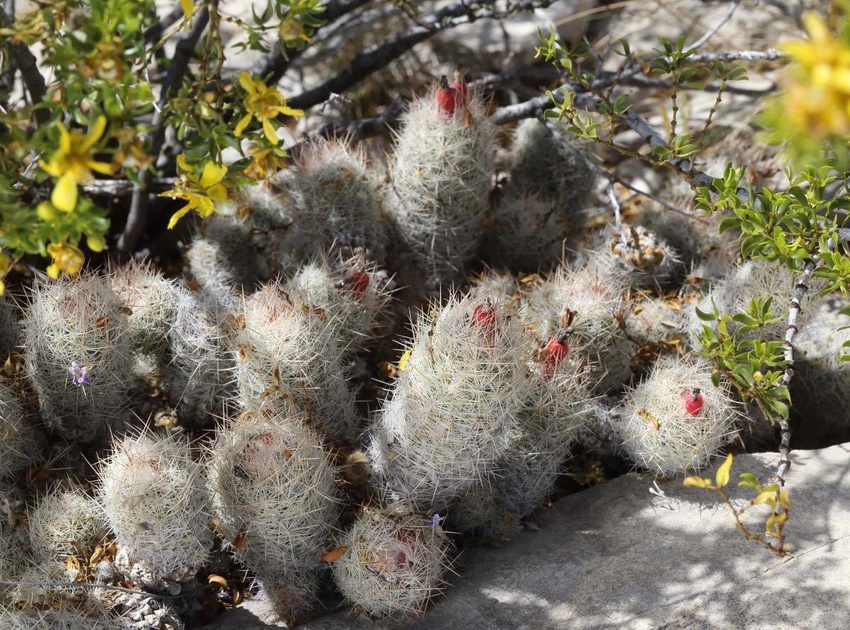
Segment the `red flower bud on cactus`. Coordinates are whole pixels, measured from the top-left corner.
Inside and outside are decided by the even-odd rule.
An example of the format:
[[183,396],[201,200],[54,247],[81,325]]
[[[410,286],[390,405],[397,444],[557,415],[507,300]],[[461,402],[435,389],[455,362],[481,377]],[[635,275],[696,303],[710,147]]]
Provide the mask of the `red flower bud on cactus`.
[[460,80],[456,80],[450,84],[445,76],[441,76],[440,87],[437,92],[437,105],[439,110],[452,116],[458,108],[465,105],[467,97],[467,85]]
[[555,369],[561,362],[567,358],[569,351],[569,346],[566,341],[567,331],[559,331],[548,343],[544,351],[543,372],[545,378],[550,378]]
[[491,307],[487,306],[487,307],[479,305],[473,310],[472,319],[472,323],[483,328],[491,329],[495,326],[496,318],[495,310]]
[[462,106],[465,105],[468,95],[468,89],[464,79],[463,72],[459,69],[457,69],[454,74],[454,80],[450,85],[451,88],[455,90],[456,101],[456,105]]
[[684,402],[687,413],[692,416],[696,416],[700,414],[704,404],[704,400],[699,388],[695,388],[690,392],[686,392],[684,395]]
[[360,296],[364,294],[368,288],[370,283],[370,277],[366,272],[355,271],[352,275],[349,282],[350,290],[358,296]]

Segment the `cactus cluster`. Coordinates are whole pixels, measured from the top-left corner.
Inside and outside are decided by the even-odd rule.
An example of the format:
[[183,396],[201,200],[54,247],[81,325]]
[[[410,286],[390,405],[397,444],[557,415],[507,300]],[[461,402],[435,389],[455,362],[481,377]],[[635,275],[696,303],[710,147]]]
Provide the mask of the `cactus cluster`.
[[[70,279],[36,282],[25,301],[0,305],[0,349],[8,358],[0,388],[0,478],[27,490],[23,500],[4,487],[0,493],[0,573],[36,583],[1,589],[0,623],[10,627],[74,627],[84,613],[89,627],[176,628],[196,621],[217,599],[260,588],[287,621],[310,609],[332,579],[351,606],[370,616],[396,618],[419,613],[446,584],[456,534],[506,541],[556,492],[564,467],[611,460],[669,477],[707,466],[742,425],[744,407],[712,382],[709,365],[680,355],[694,350],[702,320],[689,317],[704,284],[681,282],[687,265],[708,270],[702,310],[736,313],[744,295],[772,295],[784,301],[793,289],[791,277],[751,262],[721,277],[716,271],[728,257],[695,247],[687,230],[668,230],[657,218],[594,229],[587,220],[595,185],[587,157],[538,120],[521,123],[505,148],[509,158],[498,173],[496,133],[480,97],[458,78],[413,101],[401,124],[382,185],[359,147],[350,142],[317,140],[300,148],[288,172],[242,192],[244,204],[230,216],[207,219],[189,246],[181,276],[167,279],[152,265],[136,263]],[[818,322],[832,330],[841,320],[827,303],[800,335],[802,376],[811,367],[814,405],[846,410],[845,369],[825,349],[845,339],[821,334]],[[36,468],[47,444],[79,469]],[[72,580],[134,586],[135,592],[83,589]],[[589,254],[564,255],[589,243]]]

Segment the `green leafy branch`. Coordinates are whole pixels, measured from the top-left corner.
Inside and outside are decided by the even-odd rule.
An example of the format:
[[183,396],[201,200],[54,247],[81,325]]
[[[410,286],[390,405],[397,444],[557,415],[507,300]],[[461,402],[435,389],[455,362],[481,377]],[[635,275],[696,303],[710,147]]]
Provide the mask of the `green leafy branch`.
[[[745,539],[758,543],[776,555],[783,556],[789,554],[789,549],[785,544],[775,545],[770,539],[784,540],[784,528],[787,522],[790,510],[790,499],[788,491],[780,488],[778,483],[762,485],[752,473],[744,473],[740,475],[741,480],[738,486],[754,489],[757,495],[742,507],[735,507],[729,496],[724,490],[730,480],[730,474],[734,456],[730,453],[716,472],[714,484],[708,479],[693,476],[687,477],[683,482],[685,486],[703,488],[717,492],[723,502],[727,505],[735,520],[736,528],[744,535]],[[751,532],[742,521],[743,514],[756,505],[766,505],[772,508],[772,514],[766,520],[764,535]]]

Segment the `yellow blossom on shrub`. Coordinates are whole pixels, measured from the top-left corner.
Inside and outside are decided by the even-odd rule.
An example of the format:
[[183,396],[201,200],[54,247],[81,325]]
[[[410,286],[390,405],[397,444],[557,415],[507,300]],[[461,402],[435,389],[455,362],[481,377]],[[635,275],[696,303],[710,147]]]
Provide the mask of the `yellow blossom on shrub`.
[[812,12],[804,16],[804,23],[810,39],[803,41],[792,41],[780,47],[795,64],[787,74],[783,81],[785,92],[782,97],[784,121],[787,126],[818,141],[825,140],[832,136],[850,134],[850,46],[830,32],[822,17]]
[[188,204],[176,212],[171,218],[168,225],[168,229],[172,229],[181,218],[193,209],[204,218],[216,212],[216,203],[228,201],[228,193],[227,188],[222,181],[227,172],[227,166],[218,165],[211,161],[205,163],[199,177],[185,161],[185,153],[177,157],[178,166],[185,172],[176,184],[174,189],[161,193],[160,196],[186,200]]
[[84,256],[81,250],[75,245],[65,242],[59,243],[50,243],[47,247],[48,254],[52,257],[53,263],[47,267],[46,271],[48,276],[53,279],[57,279],[61,275],[73,275],[79,272],[84,261]]
[[51,195],[51,201],[54,207],[65,212],[72,212],[77,204],[78,194],[78,185],[87,183],[93,178],[92,171],[107,175],[112,174],[112,166],[108,163],[96,161],[91,155],[92,149],[103,135],[107,122],[105,116],[99,116],[94,122],[88,134],[68,131],[63,123],[59,122],[60,140],[59,147],[46,163],[42,163],[41,168],[52,176],[59,178]]
[[239,83],[246,93],[244,105],[248,113],[239,120],[234,131],[234,136],[239,137],[254,117],[261,123],[266,139],[275,146],[279,141],[276,133],[276,129],[272,122],[278,115],[303,116],[303,110],[294,109],[287,106],[285,97],[276,88],[266,86],[263,82],[254,80],[248,72],[240,72],[238,76]]
[[289,163],[289,157],[280,148],[276,147],[262,146],[255,144],[247,149],[251,156],[251,161],[243,171],[245,175],[251,177],[257,181],[266,179],[273,174],[285,168]]
[[9,255],[5,252],[0,252],[0,295],[3,295],[5,292],[5,283],[2,279],[6,276],[11,268],[11,259]]

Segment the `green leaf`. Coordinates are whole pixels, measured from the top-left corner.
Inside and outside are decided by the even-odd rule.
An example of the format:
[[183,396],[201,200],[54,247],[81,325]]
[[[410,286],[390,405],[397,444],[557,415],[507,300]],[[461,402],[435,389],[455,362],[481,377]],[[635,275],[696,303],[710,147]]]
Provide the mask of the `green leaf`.
[[713,322],[717,320],[717,313],[709,313],[703,311],[697,307],[695,308],[695,312],[697,316],[700,320],[705,321]]
[[744,487],[749,487],[756,488],[759,486],[757,477],[751,473],[741,473],[739,477],[743,480],[737,485]]

